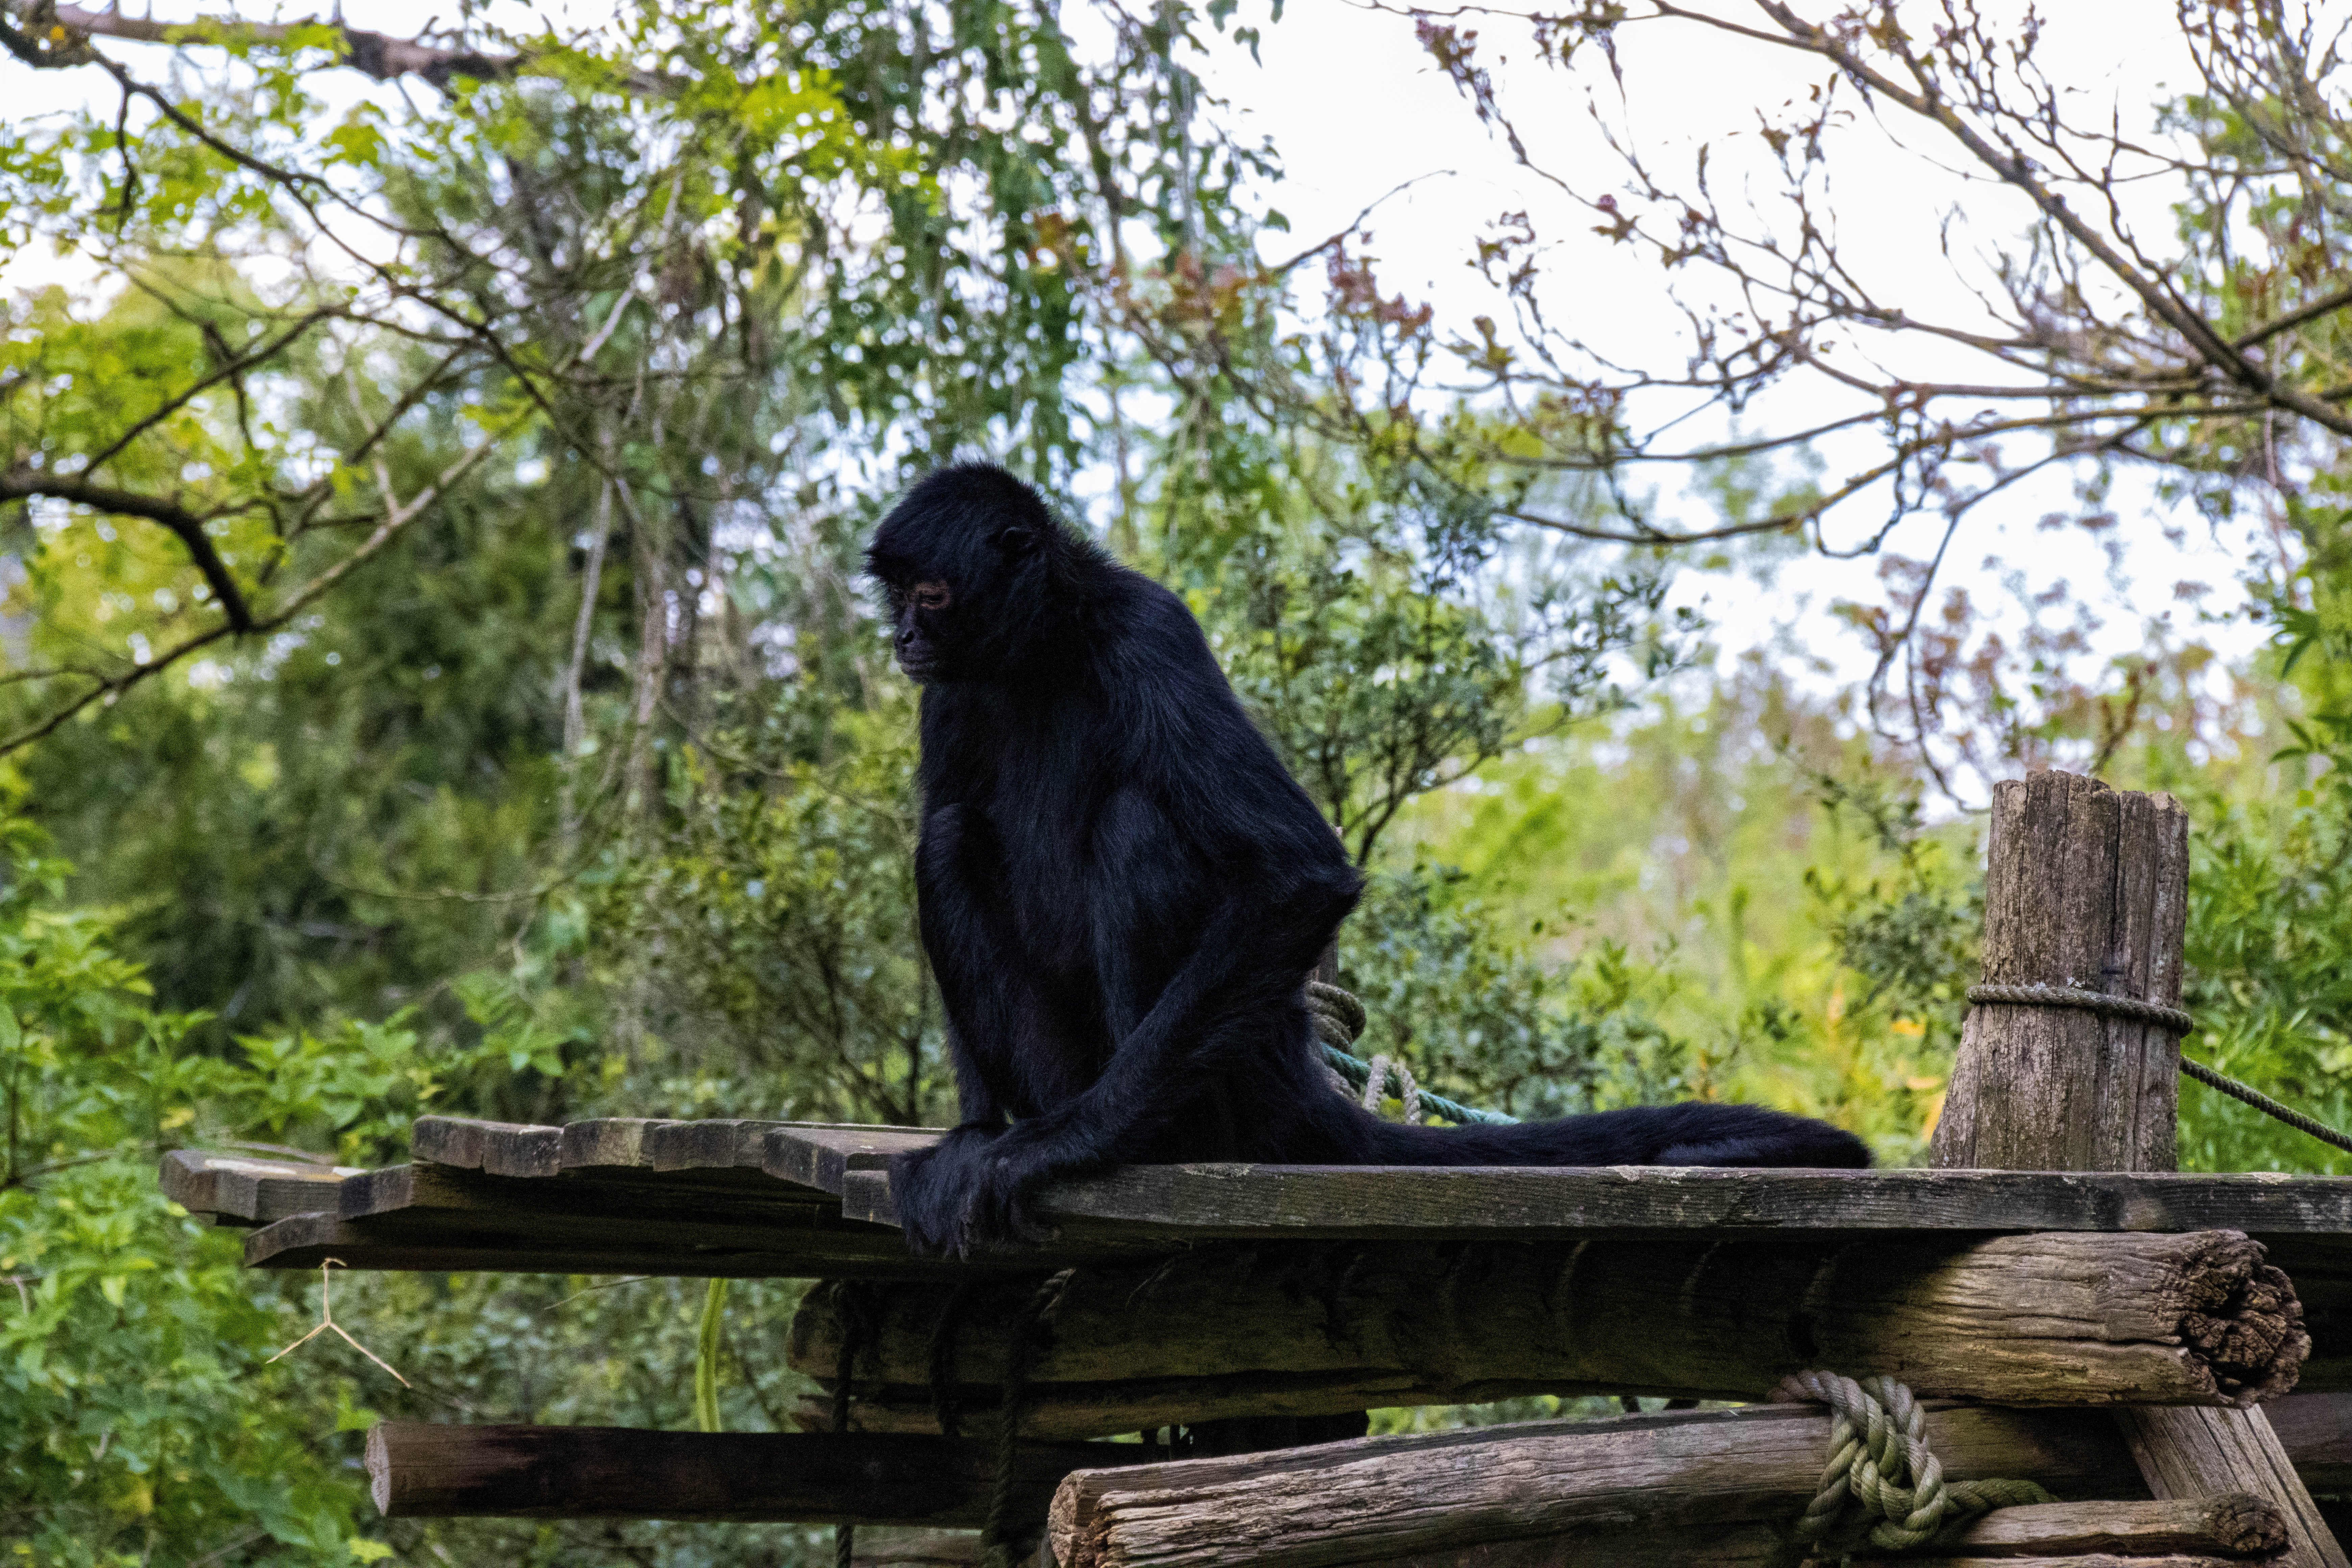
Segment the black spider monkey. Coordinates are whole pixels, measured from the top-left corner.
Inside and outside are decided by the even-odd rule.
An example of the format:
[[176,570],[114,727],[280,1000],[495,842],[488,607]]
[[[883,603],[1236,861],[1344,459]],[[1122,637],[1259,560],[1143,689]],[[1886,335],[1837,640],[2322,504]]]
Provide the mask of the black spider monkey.
[[999,468],[970,463],[923,479],[883,521],[867,552],[868,572],[887,590],[898,663],[920,687],[922,824],[917,867],[921,937],[945,1005],[962,1120],[938,1145],[898,1160],[892,1188],[910,1247],[955,1253],[1040,1238],[1028,1199],[1043,1182],[1127,1163],[1228,1160],[1308,1163],[1865,1166],[1861,1141],[1827,1124],[1753,1106],[1700,1103],[1622,1110],[1528,1124],[1442,1129],[1385,1123],[1332,1089],[1311,1032],[1301,983],[1360,896],[1360,879],[1331,828],[1244,713],[1183,602],[1059,522],[1035,491]]

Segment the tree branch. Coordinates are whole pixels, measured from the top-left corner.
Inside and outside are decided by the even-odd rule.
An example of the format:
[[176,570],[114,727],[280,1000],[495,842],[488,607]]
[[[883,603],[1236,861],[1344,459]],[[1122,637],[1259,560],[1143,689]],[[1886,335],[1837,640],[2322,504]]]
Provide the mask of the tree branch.
[[42,496],[84,505],[113,514],[140,518],[157,524],[180,538],[226,618],[226,629],[241,635],[257,628],[246,596],[205,530],[205,519],[174,501],[93,483],[78,477],[49,475],[37,470],[17,468],[0,475],[0,502]]
[[[91,37],[105,37],[184,48],[190,46],[260,45],[287,48],[301,35],[330,27],[341,38],[340,64],[383,82],[415,75],[445,90],[453,79],[503,80],[522,75],[555,74],[556,49],[541,47],[503,53],[430,43],[423,37],[403,38],[313,16],[286,23],[255,23],[234,16],[204,16],[188,23],[168,23],[68,4],[53,5],[10,4],[5,8],[18,13],[39,32],[44,23],[66,31],[45,45],[36,37],[8,29],[0,36],[19,58],[37,68],[63,68],[97,62],[86,41]],[[631,69],[616,73],[614,85],[644,96],[673,97],[688,84],[664,73]]]

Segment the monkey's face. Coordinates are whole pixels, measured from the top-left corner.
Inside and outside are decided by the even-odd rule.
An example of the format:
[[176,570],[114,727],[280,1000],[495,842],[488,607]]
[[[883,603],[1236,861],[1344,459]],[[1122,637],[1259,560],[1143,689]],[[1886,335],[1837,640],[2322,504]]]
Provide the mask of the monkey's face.
[[919,483],[881,523],[866,552],[867,571],[886,591],[896,660],[918,684],[990,679],[1018,660],[1034,638],[1042,615],[1045,562],[1056,526],[1037,494],[1002,469],[968,465],[943,470]]
[[956,595],[950,584],[941,579],[928,579],[904,584],[886,584],[893,621],[893,649],[901,669],[919,686],[939,678],[952,635],[951,617],[956,606]]

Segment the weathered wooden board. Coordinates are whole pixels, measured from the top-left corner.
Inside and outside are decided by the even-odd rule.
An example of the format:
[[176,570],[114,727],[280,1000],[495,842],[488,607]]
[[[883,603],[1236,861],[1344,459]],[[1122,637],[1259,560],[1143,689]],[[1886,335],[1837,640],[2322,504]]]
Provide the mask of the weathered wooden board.
[[[983,1523],[995,1479],[996,1446],[992,1442],[870,1434],[716,1434],[608,1427],[382,1423],[368,1432],[365,1462],[376,1507],[389,1518],[494,1517],[916,1524],[952,1527]],[[1027,1444],[1015,1450],[1013,1504],[1017,1517],[1041,1521],[1055,1486],[1073,1469],[1141,1461],[1148,1452],[1139,1445]]]
[[[1341,1167],[1184,1164],[1129,1167],[1099,1178],[1047,1188],[1038,1205],[1069,1239],[1559,1239],[1606,1232],[1906,1231],[2181,1231],[2227,1227],[2256,1235],[2352,1233],[2352,1178],[2238,1174],[1780,1170],[1680,1167]],[[897,1223],[886,1170],[849,1172],[842,1212],[877,1223]]]
[[331,1258],[355,1269],[397,1272],[488,1272],[747,1279],[937,1278],[938,1264],[908,1258],[895,1234],[867,1240],[779,1230],[730,1243],[617,1221],[581,1227],[565,1226],[562,1235],[518,1235],[512,1226],[478,1227],[464,1214],[425,1210],[418,1215],[348,1222],[331,1215],[301,1215],[257,1229],[245,1239],[246,1266],[273,1269],[312,1269]]
[[335,1209],[343,1180],[366,1173],[357,1168],[285,1159],[268,1159],[241,1154],[174,1151],[163,1157],[158,1184],[163,1195],[193,1212],[226,1225],[264,1224],[295,1215]]
[[555,1126],[496,1123],[452,1118],[420,1117],[412,1132],[411,1156],[416,1162],[522,1178],[618,1172],[666,1173],[734,1172],[762,1176],[837,1198],[846,1172],[877,1168],[900,1150],[925,1146],[940,1136],[936,1129],[730,1119],[690,1121],[607,1119]]

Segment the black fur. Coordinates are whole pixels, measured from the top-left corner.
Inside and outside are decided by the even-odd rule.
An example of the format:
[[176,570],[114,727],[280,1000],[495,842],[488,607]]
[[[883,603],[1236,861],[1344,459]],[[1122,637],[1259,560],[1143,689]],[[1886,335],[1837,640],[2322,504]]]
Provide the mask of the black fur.
[[1314,1163],[1866,1165],[1860,1141],[1826,1124],[1756,1107],[1697,1103],[1626,1110],[1508,1127],[1420,1128],[1383,1122],[1331,1089],[1312,1037],[1301,982],[1360,895],[1360,879],[1334,833],[1245,715],[1182,601],[1057,522],[1035,493],[1000,468],[967,464],[927,477],[884,521],[868,552],[868,568],[890,594],[900,663],[922,684],[919,890],[922,939],[944,999],[962,1121],[936,1148],[900,1160],[892,1182],[910,1244],[924,1251],[961,1251],[1036,1237],[1026,1200],[1040,1182],[1124,1163],[1220,1160]]

